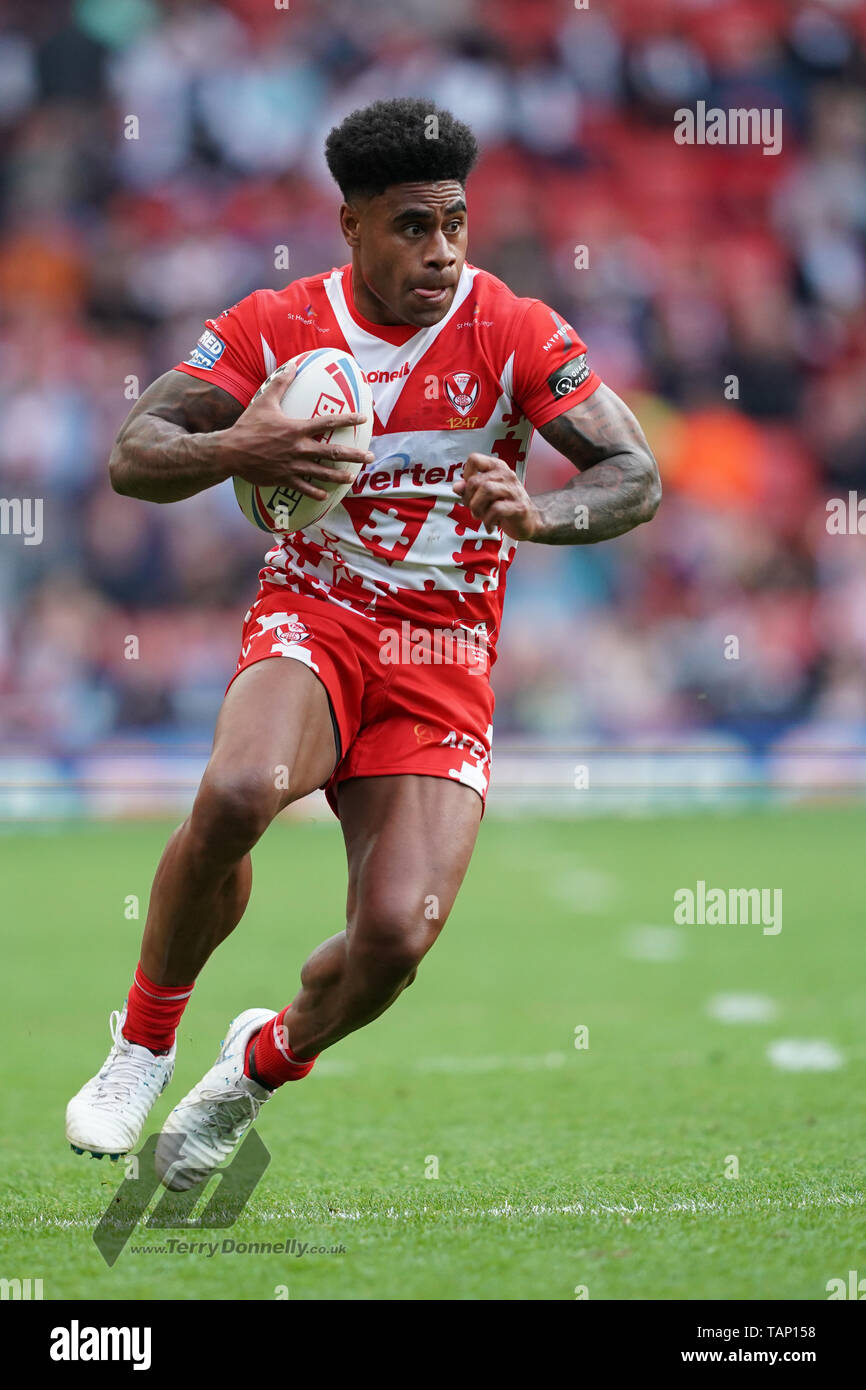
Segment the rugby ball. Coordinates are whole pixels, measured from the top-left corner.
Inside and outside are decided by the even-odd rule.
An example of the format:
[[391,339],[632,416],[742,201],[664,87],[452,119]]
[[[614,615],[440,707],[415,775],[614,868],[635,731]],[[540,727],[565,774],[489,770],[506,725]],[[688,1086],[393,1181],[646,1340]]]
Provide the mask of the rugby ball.
[[[306,351],[278,366],[256,392],[255,400],[273,378],[295,363],[296,374],[281,398],[280,408],[289,419],[302,420],[323,418],[322,433],[311,436],[320,444],[334,443],[367,451],[373,431],[373,402],[371,390],[356,360],[347,350],[323,347]],[[328,492],[326,499],[311,498],[284,485],[256,485],[236,476],[233,480],[237,501],[246,518],[262,531],[290,533],[313,525],[322,520],[341,500],[352,484],[341,482],[330,488],[326,481],[314,479],[314,485]],[[365,423],[328,429],[327,417],[351,412],[365,414]],[[343,466],[356,477],[362,464],[349,463]]]

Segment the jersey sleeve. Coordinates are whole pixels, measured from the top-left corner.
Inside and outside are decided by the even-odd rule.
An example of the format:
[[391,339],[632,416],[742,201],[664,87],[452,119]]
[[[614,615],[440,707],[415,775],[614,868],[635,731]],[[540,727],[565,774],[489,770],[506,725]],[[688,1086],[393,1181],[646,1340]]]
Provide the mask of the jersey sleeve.
[[214,384],[233,395],[245,408],[269,373],[266,369],[257,312],[256,297],[253,293],[219,314],[216,319],[206,319],[205,328],[188,357],[174,368]]
[[533,301],[518,327],[513,364],[513,399],[535,428],[542,426],[591,395],[602,382],[587,362],[587,348],[571,325],[541,301]]

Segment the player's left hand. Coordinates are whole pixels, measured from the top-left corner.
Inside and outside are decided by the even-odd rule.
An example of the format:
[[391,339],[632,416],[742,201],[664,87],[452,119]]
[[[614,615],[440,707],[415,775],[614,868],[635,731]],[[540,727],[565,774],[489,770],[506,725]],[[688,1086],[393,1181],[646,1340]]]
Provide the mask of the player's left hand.
[[499,458],[473,452],[467,457],[462,476],[454,482],[454,490],[464,501],[474,516],[482,521],[490,534],[498,526],[511,538],[517,540],[531,540],[540,522],[538,510],[512,468]]

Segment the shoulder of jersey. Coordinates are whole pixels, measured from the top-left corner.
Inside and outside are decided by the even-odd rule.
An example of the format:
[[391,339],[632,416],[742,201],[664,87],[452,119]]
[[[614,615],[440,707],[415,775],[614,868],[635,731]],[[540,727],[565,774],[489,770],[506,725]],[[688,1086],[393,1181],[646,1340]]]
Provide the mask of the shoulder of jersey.
[[315,321],[322,305],[328,303],[324,283],[334,271],[329,270],[290,282],[280,290],[264,289],[257,291],[257,296],[259,312],[265,316],[277,314],[297,316],[302,320],[307,319],[311,324]]
[[518,326],[530,307],[540,302],[536,299],[517,296],[506,283],[491,273],[467,263],[474,274],[472,291],[466,302],[455,315],[457,327],[467,326],[471,320],[478,329],[493,330],[492,336],[508,335]]
[[470,264],[469,268],[474,271],[473,290],[476,296],[488,297],[506,310],[518,313],[524,312],[529,305],[538,301],[531,297],[520,297],[502,280],[490,272]]
[[[488,271],[467,263],[474,276],[470,294],[451,319],[451,326],[457,330],[475,329],[484,333],[488,341],[498,341],[504,346],[511,344],[511,336],[531,305],[540,301],[530,298],[518,297],[503,281]],[[293,327],[307,325],[314,331],[332,322],[332,311],[324,283],[336,272],[332,269],[290,282],[280,290],[264,289],[255,292],[261,321],[274,325],[291,323]]]

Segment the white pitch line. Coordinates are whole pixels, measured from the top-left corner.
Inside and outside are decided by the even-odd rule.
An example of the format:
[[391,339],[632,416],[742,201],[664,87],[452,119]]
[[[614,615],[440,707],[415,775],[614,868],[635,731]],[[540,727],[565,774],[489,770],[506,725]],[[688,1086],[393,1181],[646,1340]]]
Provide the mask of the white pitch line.
[[[497,1217],[524,1219],[536,1216],[573,1216],[586,1217],[654,1215],[675,1216],[684,1214],[701,1215],[737,1215],[752,1211],[818,1210],[843,1207],[854,1208],[866,1205],[866,1192],[783,1201],[767,1198],[747,1203],[713,1201],[699,1196],[665,1204],[634,1202],[630,1205],[619,1203],[586,1204],[579,1202],[557,1205],[541,1203],[506,1203],[481,1210],[469,1206],[454,1210],[438,1207],[406,1208],[401,1210],[392,1206],[386,1209],[342,1211],[288,1206],[283,1210],[251,1215],[251,1225],[270,1225],[290,1219],[325,1226],[330,1220],[359,1221],[369,1219],[384,1221],[415,1220],[429,1212],[438,1217],[482,1218]],[[6,1222],[6,1230],[49,1227],[59,1229],[93,1229],[97,1221],[40,1216],[26,1223]]]
[[726,1023],[758,1023],[772,1021],[778,1013],[777,1004],[768,996],[747,993],[727,993],[714,996],[707,1003],[706,1010],[709,1016]]
[[[462,1217],[495,1217],[522,1218],[541,1215],[557,1215],[595,1217],[609,1215],[656,1215],[705,1214],[736,1215],[751,1210],[771,1210],[820,1209],[834,1207],[858,1207],[866,1204],[866,1194],[858,1193],[851,1196],[845,1194],[813,1200],[787,1201],[761,1200],[747,1204],[714,1202],[703,1198],[693,1198],[665,1205],[636,1203],[632,1205],[610,1204],[587,1205],[579,1202],[561,1205],[533,1204],[509,1204],[479,1210],[467,1207],[451,1212],[437,1208],[432,1209],[439,1216],[458,1215]],[[329,1211],[328,1216],[338,1219],[353,1221],[371,1218],[386,1220],[415,1219],[429,1210],[425,1205],[421,1210],[408,1208],[401,1211],[393,1207],[377,1211]],[[322,1214],[289,1208],[288,1214],[294,1219],[322,1222]],[[278,1218],[266,1217],[267,1221]]]
[[826,1071],[837,1070],[844,1065],[845,1059],[841,1051],[830,1042],[824,1039],[779,1039],[770,1044],[767,1050],[768,1057],[772,1065],[781,1070],[798,1072],[807,1071]]
[[685,934],[681,928],[675,926],[639,924],[630,928],[625,936],[622,949],[624,954],[634,959],[656,962],[666,962],[678,959],[682,956],[685,944]]
[[548,880],[546,886],[548,895],[578,913],[590,913],[603,910],[611,905],[616,896],[617,886],[614,876],[601,869],[571,867]]
[[[552,1051],[542,1055],[510,1056],[504,1054],[469,1056],[443,1056],[416,1059],[407,1069],[418,1074],[476,1074],[503,1070],[520,1071],[553,1071],[563,1067],[567,1059],[566,1052]],[[325,1059],[316,1067],[316,1074],[325,1077],[338,1077],[351,1076],[365,1069],[358,1064],[346,1061]]]
[[499,1055],[467,1057],[444,1056],[425,1059],[421,1059],[414,1064],[413,1070],[424,1073],[439,1072],[451,1074],[486,1072],[498,1070],[518,1070],[523,1071],[554,1070],[562,1067],[566,1060],[566,1054],[562,1052],[551,1052],[540,1056],[509,1056]]

